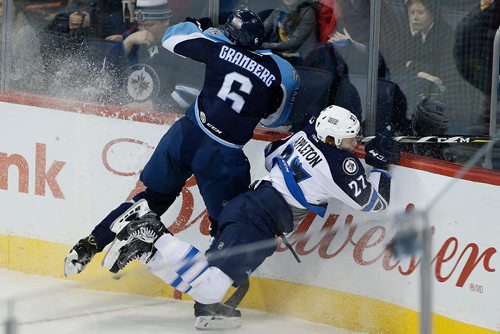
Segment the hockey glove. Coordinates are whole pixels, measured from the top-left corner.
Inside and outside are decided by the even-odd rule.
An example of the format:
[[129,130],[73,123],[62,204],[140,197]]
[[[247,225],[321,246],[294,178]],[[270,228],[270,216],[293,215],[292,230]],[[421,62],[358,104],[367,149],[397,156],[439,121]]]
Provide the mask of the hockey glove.
[[85,269],[85,268],[92,259],[97,252],[97,246],[94,235],[89,235],[89,236],[81,240],[72,248],[70,252],[67,256],[64,261],[64,275],[67,276],[78,274]]
[[400,159],[401,144],[392,139],[393,133],[389,126],[380,133],[374,138],[365,145],[365,160],[367,164],[373,166],[374,168],[386,170],[389,163],[398,163]]

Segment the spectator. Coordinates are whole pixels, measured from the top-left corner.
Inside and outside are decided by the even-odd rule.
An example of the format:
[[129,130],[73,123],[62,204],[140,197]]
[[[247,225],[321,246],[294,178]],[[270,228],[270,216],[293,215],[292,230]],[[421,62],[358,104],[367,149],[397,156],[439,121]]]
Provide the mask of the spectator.
[[413,115],[415,107],[422,96],[432,96],[451,101],[451,94],[454,90],[457,78],[455,66],[450,60],[453,46],[453,29],[441,18],[439,5],[432,0],[408,0],[407,5],[409,22],[415,34],[412,38],[408,48],[401,50],[403,55],[400,59],[405,77],[400,83],[402,89],[407,96],[409,116]]
[[123,34],[129,28],[130,22],[126,22],[123,16],[122,7],[122,0],[97,0],[93,1],[77,0],[70,3],[62,12],[57,15],[52,24],[57,23],[58,27],[54,27],[59,32],[66,32],[66,19],[68,21],[71,34],[78,36],[80,39],[89,37],[92,38],[105,38],[112,35]]
[[370,1],[366,0],[337,0],[337,17],[336,30],[334,36],[333,35],[334,40],[345,39],[350,39],[363,44],[368,45],[369,41],[370,19]]
[[[134,18],[138,25],[138,31],[131,34],[123,41],[125,57],[129,56],[134,47],[143,45],[149,48],[153,48],[157,49],[159,44],[161,46],[161,39],[164,33],[170,24],[170,18],[172,14],[171,10],[166,0],[138,0],[134,12]],[[152,49],[150,53],[154,52]]]
[[335,30],[336,26],[336,0],[320,0],[318,7],[318,13],[317,18],[318,22],[319,34],[318,40],[321,44],[327,42]]
[[88,11],[75,11],[69,15],[68,22],[69,23],[70,35],[78,38],[79,43],[82,37],[88,35],[91,29],[92,20]]
[[69,42],[75,46],[81,44],[84,39],[88,37],[97,37],[98,20],[97,17],[97,1],[90,1],[78,0],[73,2],[58,13],[52,21],[48,25],[46,29],[49,33],[67,37]]
[[[348,40],[356,44],[362,44],[365,48],[369,45],[370,37],[370,14],[372,1],[368,0],[337,0],[336,5],[336,24],[335,31],[330,40],[335,42],[339,41]],[[403,29],[398,20],[397,15],[389,4],[387,0],[381,0],[380,29],[380,52],[384,57],[389,67],[395,66],[397,62],[396,56],[396,52],[401,42]],[[354,70],[353,64],[349,64],[351,69]]]
[[[72,2],[62,10],[52,19],[47,28],[48,32],[60,35],[70,35],[74,43],[80,45],[88,38],[96,38],[103,39],[109,36],[120,36],[130,28],[130,17],[128,22],[123,18],[122,5],[122,0],[97,0],[93,1],[77,0]],[[135,0],[130,0],[131,3],[135,3]],[[117,40],[115,37],[110,40]],[[119,41],[124,40],[120,38]]]
[[186,101],[178,94],[170,95],[175,91],[176,81],[185,80],[192,86],[201,88],[203,81],[203,65],[190,60],[176,56],[161,46],[162,38],[170,23],[172,12],[167,0],[138,0],[134,12],[134,16],[138,30],[130,34],[123,42],[124,55],[128,60],[128,66],[124,74],[124,91],[126,103],[153,111],[172,111],[183,112],[192,103],[199,90],[193,89],[194,94]]
[[118,64],[121,53],[121,43],[107,42],[99,39],[102,20],[99,19],[99,13],[108,2],[77,0],[62,9],[48,25],[42,33],[41,53],[45,79],[47,83],[45,93],[80,100],[102,102],[108,102],[107,98],[112,92],[115,96],[117,91],[122,85],[117,85],[116,73],[120,73]]
[[82,58],[85,54],[84,41],[89,37],[95,37],[97,31],[96,2],[87,2],[83,0],[78,0],[67,6],[58,13],[43,30],[41,34],[41,57],[44,68],[44,73],[46,80],[50,80],[49,92],[56,94],[66,95],[67,92],[65,87],[82,87],[88,80],[88,66],[82,63]]
[[[403,75],[398,82],[406,96],[408,108],[407,117],[411,120],[411,127],[403,134],[412,134],[418,136],[443,135],[448,131],[452,119],[459,120],[458,74],[454,65],[450,60],[453,46],[453,29],[442,19],[440,3],[433,0],[408,0],[406,4],[408,12],[408,19],[409,27],[407,35],[408,41],[402,45],[400,62]],[[447,144],[436,144],[434,145],[408,145],[403,148],[417,154],[454,162],[456,155]]]
[[496,32],[500,25],[500,2],[491,0],[480,0],[478,5],[458,24],[455,36],[455,43],[453,53],[455,62],[460,75],[469,83],[482,92],[483,104],[483,114],[474,122],[479,125],[470,130],[474,133],[488,133],[491,92],[491,76],[493,61],[493,42]]
[[300,64],[308,51],[314,48],[318,40],[318,24],[315,9],[310,1],[304,1],[299,3],[299,0],[283,0],[283,5],[273,10],[264,22],[267,37],[267,41],[263,43],[262,47],[280,53],[292,62],[292,64]]
[[413,44],[407,59],[405,59],[405,66],[410,72],[414,73],[417,77],[425,79],[432,82],[438,86],[444,92],[443,81],[445,75],[443,67],[444,63],[449,63],[446,58],[451,55],[452,45],[450,38],[453,34],[452,28],[442,19],[438,13],[439,9],[435,3],[428,0],[408,0],[408,14],[411,27],[415,34],[413,38]]

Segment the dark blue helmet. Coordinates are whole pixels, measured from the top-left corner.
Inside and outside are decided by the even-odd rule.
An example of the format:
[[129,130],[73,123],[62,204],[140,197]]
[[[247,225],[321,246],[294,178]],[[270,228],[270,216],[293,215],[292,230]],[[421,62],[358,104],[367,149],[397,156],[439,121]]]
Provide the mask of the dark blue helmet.
[[255,13],[249,10],[237,10],[230,14],[226,22],[224,31],[226,36],[238,45],[253,49],[258,49],[262,43],[265,36],[265,31],[263,23],[259,16]]

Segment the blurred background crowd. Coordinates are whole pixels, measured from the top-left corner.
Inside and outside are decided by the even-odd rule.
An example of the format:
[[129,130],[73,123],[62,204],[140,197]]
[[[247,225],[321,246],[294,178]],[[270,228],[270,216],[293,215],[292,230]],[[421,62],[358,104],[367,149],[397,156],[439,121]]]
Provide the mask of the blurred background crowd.
[[[161,38],[168,27],[191,17],[199,19],[204,27],[221,27],[232,10],[247,7],[260,15],[264,23],[267,35],[263,46],[287,59],[297,70],[301,78],[302,86],[289,122],[289,130],[296,130],[311,115],[315,115],[328,104],[336,104],[347,108],[363,120],[363,133],[371,136],[387,125],[391,125],[399,135],[423,136],[438,135],[489,135],[491,117],[498,109],[491,110],[493,93],[499,87],[492,87],[492,73],[494,62],[500,61],[493,51],[495,34],[500,25],[499,0],[198,0],[0,0],[1,27],[2,31],[0,81],[3,91],[17,91],[105,105],[115,105],[153,112],[184,113],[203,85],[204,65],[173,55],[161,46]],[[433,145],[407,145],[406,150],[417,155],[460,163],[469,159],[480,146],[471,144],[457,145],[437,144]],[[500,170],[500,152],[494,151],[493,167]]]

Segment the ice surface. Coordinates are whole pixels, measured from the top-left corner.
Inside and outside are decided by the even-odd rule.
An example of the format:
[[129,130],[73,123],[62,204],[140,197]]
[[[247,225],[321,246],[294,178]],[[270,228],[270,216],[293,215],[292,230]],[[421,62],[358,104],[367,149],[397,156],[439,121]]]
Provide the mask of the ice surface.
[[[116,333],[124,334],[131,333],[161,333],[165,334],[180,333],[202,333],[194,328],[193,303],[188,301],[179,301],[171,299],[105,292],[78,288],[76,283],[48,277],[29,275],[17,272],[0,269],[0,323],[4,323],[8,317],[7,300],[13,300],[17,334],[35,333],[40,334],[63,334]],[[323,334],[351,334],[352,332],[310,322],[248,310],[242,310],[242,328],[225,332],[240,334],[254,333],[293,334],[306,333]],[[1,325],[0,333],[5,333],[5,326]]]

